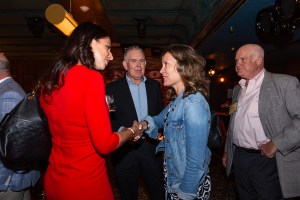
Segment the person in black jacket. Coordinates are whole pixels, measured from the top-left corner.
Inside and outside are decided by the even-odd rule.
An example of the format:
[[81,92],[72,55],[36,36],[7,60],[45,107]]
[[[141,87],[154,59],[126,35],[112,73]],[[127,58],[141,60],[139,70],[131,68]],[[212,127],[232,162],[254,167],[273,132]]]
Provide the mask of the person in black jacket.
[[[127,72],[125,76],[120,79],[107,84],[106,89],[107,96],[112,96],[114,100],[116,108],[115,112],[111,112],[111,122],[113,131],[120,131],[125,127],[130,126],[135,119],[139,121],[148,115],[153,116],[158,114],[163,108],[163,100],[159,82],[144,76],[146,64],[145,56],[143,50],[138,46],[129,46],[124,55],[123,66]],[[138,200],[138,186],[137,181],[138,177],[142,177],[148,190],[152,200],[158,200],[163,199],[163,194],[162,159],[154,152],[158,141],[151,139],[144,135],[139,141],[126,144],[111,155],[111,160],[120,188],[122,200]]]

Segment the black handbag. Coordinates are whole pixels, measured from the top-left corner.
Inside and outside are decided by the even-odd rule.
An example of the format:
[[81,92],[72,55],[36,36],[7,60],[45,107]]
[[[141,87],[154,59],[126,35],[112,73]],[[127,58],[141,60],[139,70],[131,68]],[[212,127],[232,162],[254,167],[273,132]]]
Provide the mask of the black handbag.
[[21,100],[11,112],[6,114],[0,123],[0,154],[1,160],[7,168],[15,170],[27,170],[31,168],[37,161],[43,160],[47,160],[49,156],[52,144],[51,142],[51,138],[46,117],[43,111],[40,106],[39,101],[39,96],[35,95],[35,93],[30,93]]
[[211,111],[211,125],[208,140],[208,146],[211,150],[218,149],[222,148],[224,144],[224,140],[222,135],[221,130],[219,126],[219,118],[218,114],[214,111]]

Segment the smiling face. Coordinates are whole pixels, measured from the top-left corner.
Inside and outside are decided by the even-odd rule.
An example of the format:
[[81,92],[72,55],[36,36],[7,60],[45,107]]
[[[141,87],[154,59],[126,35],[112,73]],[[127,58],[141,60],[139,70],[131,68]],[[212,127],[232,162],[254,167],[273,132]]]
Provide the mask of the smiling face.
[[100,70],[104,70],[108,64],[109,62],[113,60],[113,56],[111,52],[111,41],[109,37],[104,37],[106,38],[101,38],[97,40],[93,39],[91,43],[92,51],[94,53],[95,63],[95,69]]
[[143,80],[143,75],[144,77],[146,63],[145,56],[142,50],[136,49],[132,49],[127,52],[127,55],[123,61],[123,66],[127,71],[128,76],[132,81],[138,85],[139,85],[142,80]]
[[163,85],[165,86],[174,88],[174,91],[175,89],[177,95],[183,91],[185,89],[184,84],[177,70],[177,62],[175,58],[168,52],[164,54],[162,58],[162,67],[160,71],[163,77]]
[[236,64],[235,68],[238,75],[239,76],[244,79],[248,80],[252,79],[257,75],[260,73],[263,68],[263,53],[261,48],[255,45],[247,45],[243,46],[237,51],[235,59],[236,60]]

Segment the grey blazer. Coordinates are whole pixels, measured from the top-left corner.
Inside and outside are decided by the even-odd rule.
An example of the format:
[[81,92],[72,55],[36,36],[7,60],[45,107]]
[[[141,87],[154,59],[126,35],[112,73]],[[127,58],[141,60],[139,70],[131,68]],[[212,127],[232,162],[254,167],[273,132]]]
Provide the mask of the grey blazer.
[[[278,150],[276,154],[276,158],[280,182],[283,195],[286,198],[300,196],[300,85],[298,79],[289,75],[275,74],[265,71],[264,79],[260,91],[258,110],[260,119],[265,133],[268,138],[273,141]],[[234,123],[235,113],[233,113],[230,118],[227,141],[226,140],[225,150],[227,153],[227,165],[226,172],[228,176],[232,167],[234,147],[232,143],[232,139]],[[240,90],[241,88],[238,84],[234,89],[232,101],[234,103],[238,101]]]
[[[5,191],[9,188],[14,191],[20,191],[28,188],[34,186],[39,179],[40,173],[38,169],[31,170],[26,172],[22,171],[15,172],[12,170],[5,167],[0,160],[0,191]],[[4,115],[12,110],[22,98],[26,95],[24,91],[18,83],[11,78],[9,78],[0,83],[0,121],[4,116]],[[7,184],[10,179],[12,183]]]
[[21,87],[17,82],[15,82],[13,78],[9,78],[0,83],[0,121],[4,116],[4,115],[12,110],[22,98],[26,95],[24,91]]

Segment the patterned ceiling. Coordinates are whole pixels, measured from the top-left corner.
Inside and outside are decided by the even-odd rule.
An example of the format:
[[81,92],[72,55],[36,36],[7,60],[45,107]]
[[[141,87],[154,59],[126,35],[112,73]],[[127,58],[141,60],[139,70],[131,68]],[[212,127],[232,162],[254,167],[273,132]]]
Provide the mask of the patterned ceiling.
[[[193,46],[207,58],[215,61],[217,70],[224,69],[234,65],[234,51],[244,43],[253,42],[262,44],[267,51],[269,62],[277,63],[282,62],[291,57],[299,57],[300,47],[299,43],[300,35],[298,26],[288,41],[281,37],[267,37],[273,39],[262,40],[258,36],[255,28],[257,12],[266,7],[274,5],[276,0],[142,0],[44,0],[0,0],[0,51],[13,58],[28,57],[50,58],[56,55],[66,38],[52,25],[45,20],[45,10],[50,4],[59,3],[70,13],[77,22],[90,21],[101,25],[111,33],[112,42],[115,48],[133,44],[139,44],[145,47],[162,48],[170,44],[177,43],[187,44]],[[90,8],[84,13],[79,6],[86,6]],[[281,46],[275,41],[281,41]]]
[[[47,22],[44,15],[46,8],[53,3],[58,3],[64,6],[65,10],[72,14],[74,19],[78,22],[91,21],[99,24],[106,28],[110,32],[114,46],[121,46],[131,44],[139,44],[146,47],[154,47],[161,48],[173,43],[178,43],[199,45],[203,39],[207,37],[212,31],[203,31],[208,25],[217,27],[222,22],[222,18],[240,5],[244,1],[236,0],[148,0],[143,1],[139,0],[61,0],[28,0],[24,1],[16,0],[3,1],[0,1],[0,51],[4,52],[8,55],[13,57],[36,56],[47,57],[55,55],[63,42],[65,38],[55,27]],[[88,12],[83,12],[79,7],[84,5],[89,7]]]
[[[147,1],[133,0],[127,1],[117,0],[113,1],[109,0],[101,0],[102,4],[110,22],[113,26],[114,33],[116,34],[119,41],[123,44],[140,43],[146,46],[162,47],[174,43],[190,44],[192,41],[211,18],[214,13],[220,6],[223,2],[223,0],[191,0],[187,1],[179,0],[155,0]],[[138,34],[139,28],[144,29],[145,33],[140,35]]]

